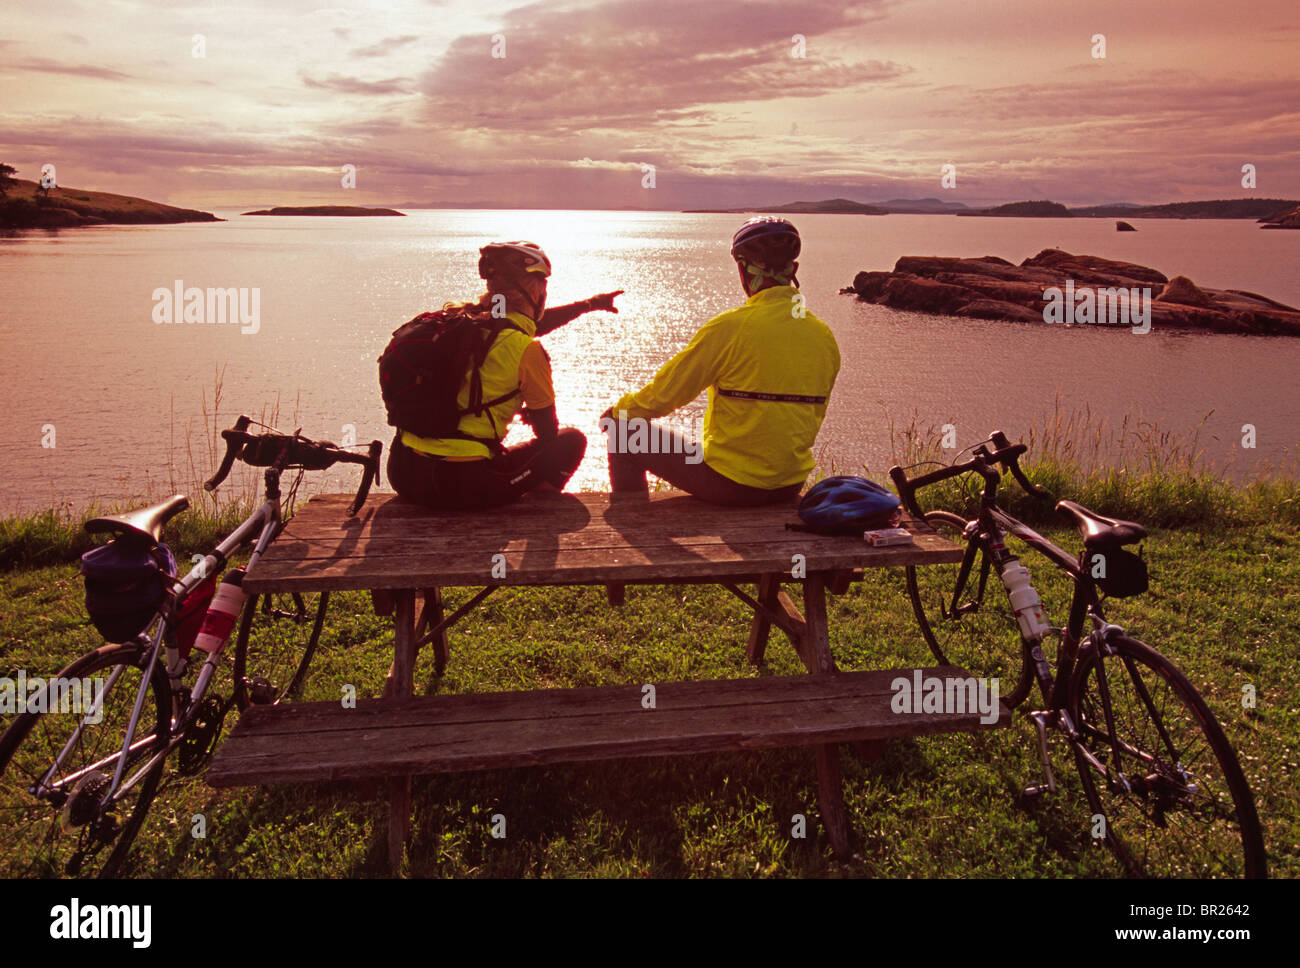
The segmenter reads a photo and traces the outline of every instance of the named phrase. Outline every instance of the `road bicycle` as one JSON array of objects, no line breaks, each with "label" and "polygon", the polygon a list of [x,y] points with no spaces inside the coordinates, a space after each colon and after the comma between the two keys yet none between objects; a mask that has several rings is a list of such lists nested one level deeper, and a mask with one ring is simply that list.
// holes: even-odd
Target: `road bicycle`
[{"label": "road bicycle", "polygon": [[[95,684],[82,694],[80,710],[62,709],[53,680],[29,693],[24,707],[0,738],[0,822],[9,841],[3,873],[12,876],[112,876],[120,871],[156,794],[172,753],[179,776],[195,775],[205,767],[221,735],[230,708],[279,703],[300,688],[321,635],[329,593],[319,595],[310,639],[301,654],[272,635],[251,635],[259,598],[251,595],[234,614],[218,611],[217,603],[242,599],[242,591],[222,596],[216,587],[236,586],[283,530],[304,472],[347,462],[364,466],[364,475],[349,514],[356,515],[379,474],[380,442],[373,441],[364,455],[295,434],[247,432],[254,421],[243,415],[222,435],[228,447],[218,471],[203,487],[215,491],[238,460],[264,470],[265,502],[181,577],[162,565],[157,576],[160,603],[146,602],[138,632],[80,656],[56,676],[62,690],[74,682]],[[166,523],[190,506],[186,496],[177,495],[155,506],[87,521],[86,530],[114,536],[100,549],[175,564],[161,539]],[[212,687],[220,671],[232,664],[225,648],[237,613],[239,619],[228,696],[222,697]],[[294,595],[292,610],[277,608],[268,596],[262,599],[262,615],[307,621],[305,600]],[[245,569],[227,568],[231,558],[252,547]],[[282,502],[281,476],[286,470],[298,470]],[[131,594],[125,587],[110,591],[107,607]],[[105,624],[91,612],[102,632]]]},{"label": "road bicycle", "polygon": [[[1141,524],[1105,517],[1071,501],[1058,501],[1056,511],[1079,529],[1085,546],[1077,556],[1061,549],[998,506],[999,465],[1030,495],[1049,498],[1048,492],[1030,482],[1018,463],[1027,448],[997,431],[971,449],[972,459],[914,477],[897,465],[889,472],[905,508],[966,550],[959,564],[906,569],[907,589],[924,638],[940,664],[961,666],[975,676],[999,679],[1002,699],[1011,710],[1025,702],[1037,681],[1043,706],[1023,713],[1036,728],[1045,781],[1024,790],[1031,799],[1057,790],[1046,738],[1049,728],[1065,738],[1093,813],[1092,836],[1102,836],[1131,876],[1188,877],[1266,877],[1265,849],[1253,797],[1232,747],[1208,705],[1176,665],[1105,618],[1102,599],[1139,595],[1147,589],[1146,561],[1126,548],[1147,536]],[[1004,543],[1009,534],[1046,558],[1074,587],[1065,626],[1051,627],[1026,569]],[[972,519],[944,510],[921,511],[916,495],[920,489],[968,473],[984,478],[977,515]],[[1059,641],[1054,672],[1044,650]]]}]

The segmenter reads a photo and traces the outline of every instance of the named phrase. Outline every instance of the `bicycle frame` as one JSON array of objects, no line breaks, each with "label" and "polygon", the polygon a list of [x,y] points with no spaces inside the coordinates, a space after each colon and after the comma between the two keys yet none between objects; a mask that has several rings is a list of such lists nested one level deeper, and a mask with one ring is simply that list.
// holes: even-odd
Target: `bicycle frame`
[{"label": "bicycle frame", "polygon": [[[1091,615],[1096,621],[1104,623],[1095,584],[1079,563],[1078,559],[995,505],[981,507],[980,517],[973,523],[980,533],[968,544],[967,559],[972,559],[977,549],[985,553],[985,570],[991,565],[999,570],[1016,557],[1007,550],[1003,541],[1003,532],[1013,535],[1044,557],[1056,568],[1070,576],[1074,586],[1068,618],[1062,629],[1063,647],[1055,682],[1066,681],[1081,642],[1085,618]],[[1053,707],[1059,706],[1051,692],[1053,678],[1049,672],[1044,678],[1045,660],[1040,665],[1041,653],[1033,655],[1039,644],[1025,642],[1033,660],[1045,700]],[[959,592],[965,581],[967,562],[963,560],[963,573],[957,582]],[[982,600],[985,585],[982,577],[979,593]]]},{"label": "bicycle frame", "polygon": [[[1107,766],[1078,741],[1083,736],[1069,714],[1066,691],[1082,649],[1103,647],[1111,636],[1123,633],[1123,629],[1106,621],[1098,598],[1096,584],[1078,559],[995,505],[996,472],[992,472],[995,479],[985,490],[977,518],[968,523],[964,533],[968,541],[950,605],[953,612],[962,607],[960,600],[969,581],[976,554],[983,554],[979,586],[973,600],[975,609],[983,602],[989,570],[1002,568],[1017,558],[1004,547],[1003,532],[1014,535],[1072,579],[1074,587],[1067,623],[1060,630],[1062,642],[1054,675],[1042,651],[1041,642],[1022,639],[1026,658],[1034,671],[1046,708],[1043,712],[1029,714],[1042,730],[1047,721],[1038,722],[1046,715],[1054,715],[1061,730],[1089,764],[1107,781],[1114,780],[1128,789],[1127,778]],[[1117,754],[1119,744],[1103,666],[1097,667],[1107,739]],[[1087,636],[1083,635],[1085,619],[1094,626]],[[1055,782],[1048,767],[1048,789],[1055,789]],[[1141,699],[1151,709],[1151,698],[1143,692]],[[1135,756],[1139,752],[1123,743],[1125,750]],[[1047,760],[1043,735],[1044,765]]]},{"label": "bicycle frame", "polygon": [[97,718],[103,698],[121,673],[122,667],[115,669],[106,684],[33,791],[47,792],[71,785],[87,774],[116,763],[112,780],[99,805],[104,809],[126,794],[182,741],[190,711],[197,708],[216,670],[220,651],[209,654],[197,677],[186,709],[177,709],[176,700],[180,696],[179,673],[169,675],[174,721],[171,738],[165,748],[156,752],[127,778],[123,778],[130,754],[152,742],[153,736],[134,739],[152,680],[152,671],[157,663],[173,623],[173,607],[209,576],[223,570],[231,555],[257,538],[247,566],[252,567],[275,538],[283,525],[278,480],[272,481],[268,472],[268,496],[266,502],[244,521],[200,561],[182,578],[177,579],[171,601],[162,606],[152,623],[152,633],[142,633],[135,641],[148,648],[148,659],[142,664],[143,674],[120,750],[65,777],[57,785],[49,782],[80,738],[86,725]]}]

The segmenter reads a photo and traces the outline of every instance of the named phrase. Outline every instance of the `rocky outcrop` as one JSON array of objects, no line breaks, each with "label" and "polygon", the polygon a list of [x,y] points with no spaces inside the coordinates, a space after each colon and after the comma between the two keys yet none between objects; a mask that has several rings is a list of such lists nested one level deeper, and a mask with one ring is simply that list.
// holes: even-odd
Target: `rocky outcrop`
[{"label": "rocky outcrop", "polygon": [[1201,307],[1210,307],[1212,302],[1209,296],[1192,282],[1187,276],[1179,275],[1170,280],[1160,294],[1156,297],[1156,301]]},{"label": "rocky outcrop", "polygon": [[1280,214],[1259,220],[1262,224],[1261,228],[1272,229],[1300,229],[1300,205]]},{"label": "rocky outcrop", "polygon": [[1123,232],[1132,232],[1137,231],[1135,227],[1129,223],[1121,220],[1116,222],[1116,230]]},{"label": "rocky outcrop", "polygon": [[[901,309],[972,318],[1037,323],[1120,323],[1112,328],[1137,327],[1139,305],[1151,329],[1172,328],[1225,332],[1300,336],[1300,310],[1257,294],[1238,290],[1201,289],[1183,275],[1170,279],[1154,268],[1049,248],[1017,265],[999,257],[953,258],[911,256],[900,258],[892,271],[864,271],[857,274],[852,287],[841,290],[869,302]],[[1123,307],[1124,315],[1106,315],[1118,305]],[[1063,319],[1059,309],[1067,303],[1069,307]]]}]

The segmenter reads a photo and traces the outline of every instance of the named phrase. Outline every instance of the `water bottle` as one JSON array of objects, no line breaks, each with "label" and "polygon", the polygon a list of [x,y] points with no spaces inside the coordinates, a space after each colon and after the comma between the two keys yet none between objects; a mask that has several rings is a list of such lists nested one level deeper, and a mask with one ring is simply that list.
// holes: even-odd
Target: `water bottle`
[{"label": "water bottle", "polygon": [[214,656],[224,648],[236,621],[242,610],[246,597],[241,587],[245,569],[236,568],[225,574],[209,605],[193,647]]},{"label": "water bottle", "polygon": [[1049,629],[1039,596],[1029,583],[1029,571],[1016,560],[1012,560],[1001,572],[1001,578],[1009,594],[1011,602],[1023,635],[1028,641],[1035,642],[1041,639]]}]

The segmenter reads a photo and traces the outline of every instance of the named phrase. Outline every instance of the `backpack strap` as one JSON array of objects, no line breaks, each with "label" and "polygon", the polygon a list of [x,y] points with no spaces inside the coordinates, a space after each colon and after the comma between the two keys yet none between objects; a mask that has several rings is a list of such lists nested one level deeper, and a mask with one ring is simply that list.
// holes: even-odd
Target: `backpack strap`
[{"label": "backpack strap", "polygon": [[467,439],[482,443],[496,454],[504,450],[491,408],[505,402],[519,393],[522,388],[518,386],[500,396],[486,401],[482,399],[481,369],[498,336],[507,329],[513,329],[527,336],[522,327],[510,320],[494,319],[476,323],[483,333],[476,346],[471,361],[468,407],[460,411],[460,416],[486,414],[495,436],[490,439],[460,432],[455,435],[458,439]]}]

